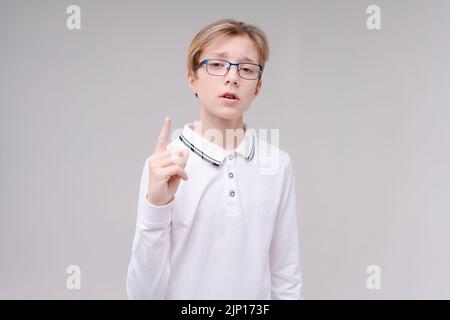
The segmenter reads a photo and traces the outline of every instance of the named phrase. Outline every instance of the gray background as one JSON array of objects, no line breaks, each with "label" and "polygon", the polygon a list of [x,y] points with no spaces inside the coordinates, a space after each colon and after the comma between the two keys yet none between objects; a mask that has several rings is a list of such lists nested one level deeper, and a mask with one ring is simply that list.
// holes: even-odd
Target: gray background
[{"label": "gray background", "polygon": [[[449,210],[450,168],[449,90],[450,56],[450,3],[446,1],[229,1],[225,2],[195,1],[2,1],[0,7],[0,169],[0,298],[126,299],[125,285],[136,215],[139,181],[144,160],[151,154],[164,115],[171,115],[175,129],[199,117],[199,108],[185,81],[185,59],[190,40],[201,27],[220,18],[230,17],[259,25],[267,34],[272,48],[261,94],[256,100],[245,118],[256,128],[280,128],[280,146],[294,159],[301,233],[302,267],[305,299],[450,298]],[[366,27],[366,9],[371,3],[381,6],[382,30],[370,32]],[[81,291],[66,289],[66,266],[77,264],[82,269]],[[66,9],[71,3],[81,6],[81,30],[71,31],[66,28]],[[382,290],[368,290],[366,268],[374,263],[382,268]]]}]

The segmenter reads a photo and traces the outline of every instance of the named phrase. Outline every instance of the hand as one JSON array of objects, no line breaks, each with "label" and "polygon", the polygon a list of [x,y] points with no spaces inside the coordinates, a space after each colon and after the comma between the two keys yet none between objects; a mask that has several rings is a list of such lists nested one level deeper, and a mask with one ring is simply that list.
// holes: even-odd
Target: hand
[{"label": "hand", "polygon": [[189,156],[189,150],[176,148],[167,149],[167,145],[171,126],[171,119],[166,117],[160,134],[158,138],[154,152],[149,158],[149,183],[147,196],[147,200],[154,205],[161,206],[170,202],[173,198],[179,186],[181,179],[188,180],[187,174],[184,169]]}]

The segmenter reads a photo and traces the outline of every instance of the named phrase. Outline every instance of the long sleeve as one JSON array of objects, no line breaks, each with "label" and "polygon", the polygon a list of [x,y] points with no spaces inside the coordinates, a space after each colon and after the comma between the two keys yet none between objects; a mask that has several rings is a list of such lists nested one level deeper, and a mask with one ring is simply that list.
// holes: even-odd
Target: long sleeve
[{"label": "long sleeve", "polygon": [[272,289],[271,287],[271,299],[277,299],[296,300],[303,299],[301,291],[302,285],[302,281],[300,261],[299,241],[295,194],[295,189],[294,174],[290,158],[288,155],[288,163],[283,174],[284,180],[282,194],[272,237],[269,256],[270,262]]},{"label": "long sleeve", "polygon": [[132,248],[132,253],[127,275],[127,293],[129,299],[163,299],[167,287],[168,281],[170,274],[170,236],[173,211],[173,200],[169,203],[163,206],[156,206],[150,203],[146,198],[148,187],[148,157],[145,162],[141,178],[138,202],[138,209],[136,227]]}]

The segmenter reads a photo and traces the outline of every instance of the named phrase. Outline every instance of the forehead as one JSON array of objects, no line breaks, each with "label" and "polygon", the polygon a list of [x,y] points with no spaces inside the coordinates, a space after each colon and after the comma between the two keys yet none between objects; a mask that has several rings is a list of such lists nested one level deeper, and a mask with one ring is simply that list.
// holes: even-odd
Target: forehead
[{"label": "forehead", "polygon": [[255,44],[253,40],[247,35],[233,35],[231,36],[223,36],[214,40],[214,41],[202,50],[201,57],[218,58],[225,58],[235,60],[244,61],[248,61],[258,63],[259,59],[258,52]]}]

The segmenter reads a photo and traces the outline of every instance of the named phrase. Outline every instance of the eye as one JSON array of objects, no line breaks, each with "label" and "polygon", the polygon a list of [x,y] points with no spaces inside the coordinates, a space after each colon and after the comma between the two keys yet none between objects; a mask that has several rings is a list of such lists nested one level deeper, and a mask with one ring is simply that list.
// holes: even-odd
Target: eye
[{"label": "eye", "polygon": [[209,65],[214,68],[220,68],[224,67],[224,63],[223,62],[219,62],[215,61],[214,62],[210,62]]},{"label": "eye", "polygon": [[246,74],[251,75],[255,74],[256,72],[257,74],[257,68],[254,66],[250,66],[246,65],[248,66],[241,66],[240,71],[241,71]]}]

